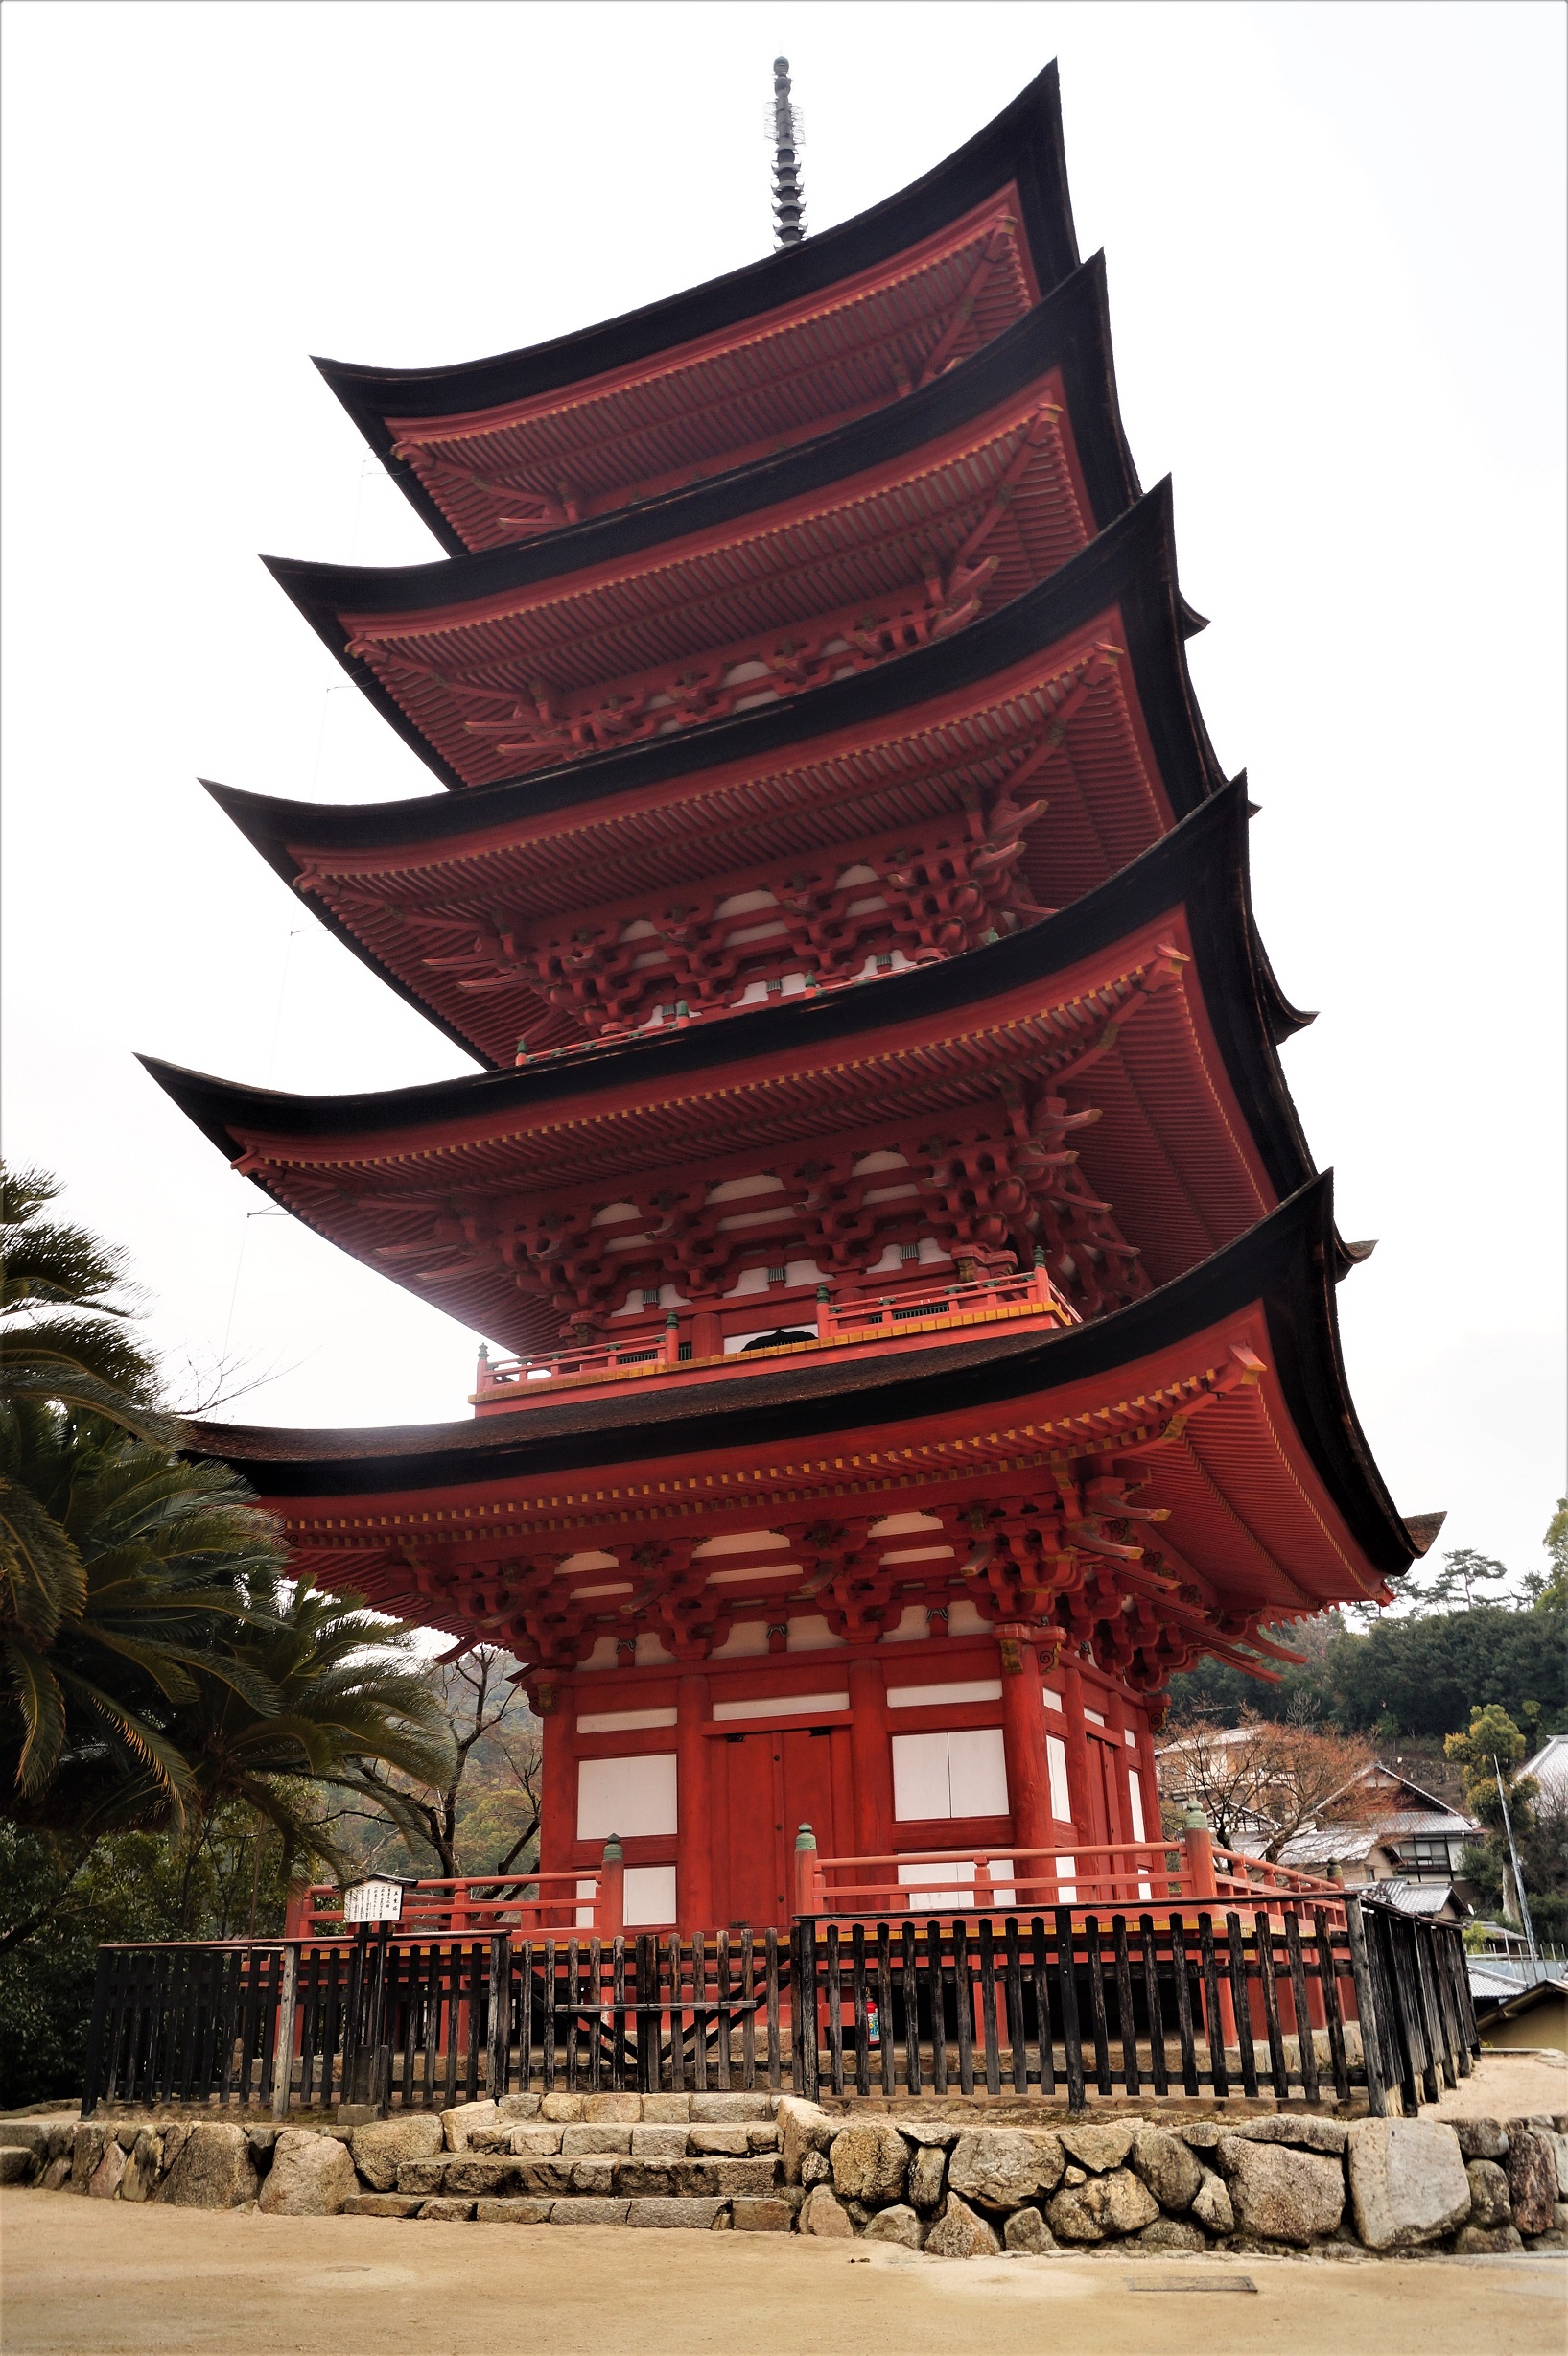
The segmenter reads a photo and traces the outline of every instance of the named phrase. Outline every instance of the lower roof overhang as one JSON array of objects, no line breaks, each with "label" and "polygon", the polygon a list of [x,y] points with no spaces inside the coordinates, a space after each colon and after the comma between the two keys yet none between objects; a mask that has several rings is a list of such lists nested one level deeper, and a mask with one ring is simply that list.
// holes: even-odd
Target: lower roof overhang
[{"label": "lower roof overhang", "polygon": [[[308,891],[321,921],[459,1046],[489,1062],[507,1062],[517,1032],[539,1027],[426,968],[433,938],[417,924],[431,910],[531,916],[633,891],[693,886],[700,875],[779,855],[799,860],[803,832],[841,842],[886,826],[904,827],[1026,757],[1068,673],[1105,646],[1104,680],[1070,705],[1060,748],[1030,773],[1029,793],[1046,804],[1028,835],[1024,870],[1041,906],[1064,907],[1127,863],[1224,783],[1188,675],[1183,644],[1197,621],[1180,596],[1168,480],[1159,483],[1044,582],[963,630],[885,666],[737,716],[461,793],[345,807],[275,800],[209,783],[213,797],[285,882]],[[707,845],[705,866],[693,865],[692,841]]]},{"label": "lower roof overhang", "polygon": [[801,1362],[729,1387],[562,1404],[468,1423],[358,1431],[197,1425],[191,1449],[241,1471],[283,1521],[298,1567],[460,1636],[474,1633],[456,1599],[476,1577],[528,1555],[565,1561],[586,1548],[636,1544],[923,1510],[953,1521],[976,1502],[1027,1511],[1029,1501],[1113,1479],[1156,1512],[1158,1547],[1144,1563],[1202,1588],[1211,1615],[1239,1614],[1252,1628],[1342,1603],[1383,1599],[1417,1551],[1380,1477],[1348,1393],[1335,1312],[1332,1177],[1325,1172],[1205,1264],[1098,1322],[1055,1333],[961,1342],[839,1369]]},{"label": "lower roof overhang", "polygon": [[[449,788],[473,788],[552,761],[549,750],[504,756],[470,700],[528,701],[542,679],[573,710],[583,696],[631,694],[634,680],[774,639],[839,609],[925,596],[922,566],[953,558],[1015,457],[1034,453],[988,546],[1011,554],[969,601],[995,607],[1065,561],[1134,503],[1140,489],[1117,411],[1102,261],[1097,257],[983,350],[908,399],[784,454],[535,540],[403,567],[346,566],[268,557],[269,569],[367,698]],[[409,673],[399,689],[387,684],[400,660]]]},{"label": "lower roof overhang", "polygon": [[[1123,873],[1058,916],[947,963],[579,1056],[374,1096],[311,1098],[246,1088],[151,1062],[147,1068],[204,1133],[278,1202],[342,1247],[383,1268],[424,1239],[433,1207],[464,1200],[552,1200],[571,1188],[618,1190],[641,1169],[716,1181],[784,1155],[859,1137],[862,1153],[898,1123],[1002,1119],[1009,1089],[1066,1087],[1101,1117],[1082,1137],[1082,1166],[1159,1284],[1205,1258],[1299,1189],[1313,1171],[1275,1045],[1300,1019],[1283,1004],[1255,937],[1248,888],[1246,796],[1239,783],[1225,789]],[[497,1263],[446,1280],[400,1277],[413,1291],[511,1347],[550,1347],[505,1266]]]}]

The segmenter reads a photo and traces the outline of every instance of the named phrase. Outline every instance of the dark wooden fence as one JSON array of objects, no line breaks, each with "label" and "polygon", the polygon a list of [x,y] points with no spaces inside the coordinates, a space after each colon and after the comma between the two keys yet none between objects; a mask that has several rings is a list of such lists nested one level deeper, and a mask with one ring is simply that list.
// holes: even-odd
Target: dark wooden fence
[{"label": "dark wooden fence", "polygon": [[1307,1912],[976,1918],[896,1919],[846,1926],[802,1919],[784,1939],[776,1932],[407,1941],[378,1932],[348,1940],[109,1947],[100,1950],[82,2115],[111,2103],[260,2104],[278,2117],[348,2100],[427,2110],[506,2090],[795,2090],[807,2094],[1014,2094],[1085,2108],[1095,2097],[1199,2094],[1348,2099],[1353,2076],[1379,2115],[1394,2098],[1408,2113],[1468,2072],[1478,2044],[1459,1934],[1349,1899],[1345,1929]]}]

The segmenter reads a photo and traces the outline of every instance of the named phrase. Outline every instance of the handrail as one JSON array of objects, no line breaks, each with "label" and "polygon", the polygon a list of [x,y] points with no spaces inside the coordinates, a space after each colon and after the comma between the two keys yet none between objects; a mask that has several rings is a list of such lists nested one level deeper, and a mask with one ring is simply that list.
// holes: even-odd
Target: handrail
[{"label": "handrail", "polygon": [[[575,1870],[431,1877],[404,1887],[400,1919],[392,1928],[395,1937],[484,1934],[502,1930],[541,1931],[587,1929],[602,1936],[622,1929],[623,1863],[618,1851],[596,1867]],[[285,1938],[341,1935],[342,1893],[335,1883],[323,1883],[291,1891],[286,1908]]]},{"label": "handrail", "polygon": [[[792,1312],[786,1303],[769,1303],[782,1318],[793,1313],[815,1328],[805,1339],[745,1352],[746,1363],[782,1354],[843,1346],[906,1331],[910,1336],[949,1323],[983,1323],[997,1318],[1044,1313],[1063,1326],[1078,1322],[1076,1313],[1057,1291],[1042,1265],[1028,1271],[984,1279],[958,1279],[945,1284],[842,1302],[822,1298]],[[721,1353],[699,1359],[682,1356],[681,1323],[672,1309],[662,1329],[568,1348],[533,1358],[480,1359],[471,1404],[491,1404],[499,1392],[522,1399],[544,1383],[644,1379],[672,1371],[735,1364],[739,1354]]]},{"label": "handrail", "polygon": [[1343,1889],[1285,1868],[1266,1867],[1243,1876],[1229,1851],[1215,1851],[1205,1826],[1174,1835],[1123,1843],[1064,1842],[1046,1848],[989,1847],[832,1857],[797,1846],[796,1917],[846,1920],[909,1910],[917,1892],[936,1914],[1122,1907],[1173,1906],[1215,1907],[1238,1899],[1309,1899],[1324,1904],[1337,1922],[1343,1920]]}]

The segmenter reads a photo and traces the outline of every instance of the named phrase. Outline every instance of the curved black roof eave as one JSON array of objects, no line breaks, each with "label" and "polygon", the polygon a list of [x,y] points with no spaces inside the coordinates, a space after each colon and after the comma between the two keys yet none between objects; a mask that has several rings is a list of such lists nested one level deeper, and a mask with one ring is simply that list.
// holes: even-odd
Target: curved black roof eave
[{"label": "curved black roof eave", "polygon": [[1315,1171],[1271,1033],[1250,893],[1245,787],[1227,786],[1121,872],[1053,917],[964,955],[814,1000],[786,1001],[676,1033],[620,1043],[611,1050],[369,1094],[314,1098],[241,1086],[142,1057],[149,1072],[228,1160],[237,1157],[231,1120],[284,1136],[372,1134],[568,1096],[623,1082],[650,1061],[663,1075],[677,1076],[797,1046],[822,1045],[893,1023],[946,1016],[1033,980],[1043,981],[1168,911],[1185,907],[1204,1000],[1225,1066],[1277,1197],[1291,1196]]},{"label": "curved black roof eave", "polygon": [[[764,761],[782,749],[857,723],[869,725],[1009,669],[1030,652],[1066,638],[1110,603],[1118,606],[1137,696],[1167,795],[1179,823],[1225,782],[1201,715],[1185,662],[1167,478],[1048,579],[961,632],[877,669],[757,710],[503,783],[376,804],[326,805],[269,798],[202,780],[205,789],[285,883],[293,886],[302,869],[291,842],[335,851],[420,845],[641,791],[746,756]],[[312,902],[319,920],[374,972],[468,1055],[490,1059],[381,959],[323,903]]]},{"label": "curved black roof eave", "polygon": [[853,219],[720,277],[585,329],[478,362],[424,368],[373,367],[317,358],[315,365],[439,541],[453,554],[462,553],[463,542],[410,468],[391,456],[394,437],[384,420],[388,407],[405,416],[442,416],[504,405],[608,373],[822,291],[927,239],[1008,183],[1015,182],[1037,282],[1043,295],[1071,273],[1080,262],[1065,167],[1057,65],[1054,59],[997,117],[922,177]]},{"label": "curved black roof eave", "polygon": [[529,541],[398,567],[341,566],[268,555],[262,560],[351,679],[438,778],[457,790],[473,790],[409,718],[364,661],[347,655],[339,610],[385,617],[480,601],[623,559],[825,489],[891,458],[909,455],[980,415],[1053,368],[1061,368],[1076,449],[1098,533],[1135,504],[1141,491],[1118,412],[1102,255],[1083,265],[1042,302],[977,353],[905,400],[768,459]]},{"label": "curved black roof eave", "polygon": [[999,1405],[1025,1393],[1100,1375],[1199,1333],[1258,1299],[1264,1303],[1273,1358],[1297,1430],[1347,1527],[1381,1575],[1398,1577],[1416,1550],[1378,1472],[1347,1390],[1330,1266],[1334,1246],[1331,1171],[1313,1178],[1249,1232],[1179,1278],[1105,1318],[1042,1338],[1031,1333],[952,1344],[853,1367],[802,1363],[747,1377],[741,1398],[705,1399],[692,1388],[625,1400],[585,1401],[447,1425],[316,1431],[197,1425],[190,1452],[226,1461],[276,1497],[349,1495],[532,1476],[731,1446],[790,1445],[855,1425],[902,1422],[950,1408],[957,1378],[967,1405]]}]

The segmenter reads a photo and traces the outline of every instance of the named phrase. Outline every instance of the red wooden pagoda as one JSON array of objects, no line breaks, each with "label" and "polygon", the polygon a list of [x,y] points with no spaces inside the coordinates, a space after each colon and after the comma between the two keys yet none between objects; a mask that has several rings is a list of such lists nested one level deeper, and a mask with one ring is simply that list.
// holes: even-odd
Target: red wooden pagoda
[{"label": "red wooden pagoda", "polygon": [[453,1637],[509,1647],[545,1728],[544,1872],[593,1879],[611,1835],[625,1849],[620,1921],[689,1928],[786,1921],[799,1826],[837,1859],[892,1860],[899,1886],[961,1885],[965,1857],[1048,1856],[1064,1898],[1158,1828],[1153,1745],[1169,1676],[1207,1653],[1271,1675],[1263,1627],[1388,1594],[1428,1532],[1399,1520],[1361,1437],[1339,1357],[1333,1288],[1351,1263],[1291,1105],[1276,1048],[1303,1021],[1278,990],[1250,911],[1246,785],[1220,773],[1189,685],[1166,487],[1142,495],[1120,430],[1099,262],[1077,262],[1052,68],[949,162],[875,211],[708,287],[575,337],[463,368],[323,371],[448,553],[397,572],[278,563],[272,568],[350,674],[449,789],[432,798],[338,810],[211,790],[321,920],[486,1069],[388,1096],[293,1098],[152,1065],[171,1096],[275,1203],[485,1336],[468,1422],[386,1431],[204,1430],[283,1518],[297,1565]]}]

